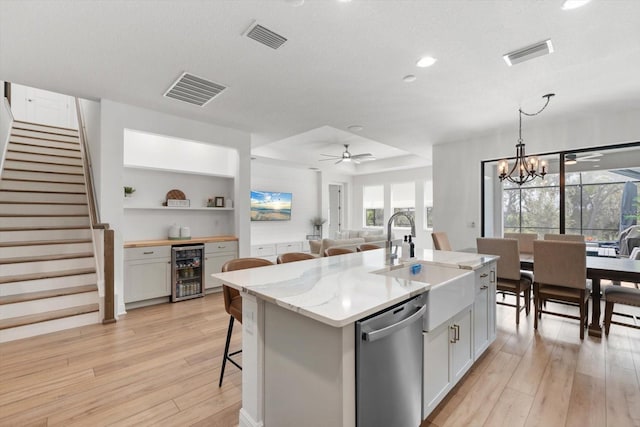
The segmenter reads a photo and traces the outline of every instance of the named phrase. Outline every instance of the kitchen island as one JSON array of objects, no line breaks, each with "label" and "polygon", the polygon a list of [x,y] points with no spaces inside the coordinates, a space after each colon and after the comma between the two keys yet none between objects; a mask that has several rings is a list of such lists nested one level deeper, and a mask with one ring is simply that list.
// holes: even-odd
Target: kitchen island
[{"label": "kitchen island", "polygon": [[[243,402],[239,423],[242,427],[301,425],[336,426],[356,426],[356,322],[415,297],[427,293],[424,340],[423,419],[435,407],[495,338],[495,257],[475,254],[425,250],[417,254],[419,258],[402,265],[387,266],[385,249],[218,274],[213,276],[240,291],[243,297]],[[410,271],[414,264],[420,264],[421,272]]]}]

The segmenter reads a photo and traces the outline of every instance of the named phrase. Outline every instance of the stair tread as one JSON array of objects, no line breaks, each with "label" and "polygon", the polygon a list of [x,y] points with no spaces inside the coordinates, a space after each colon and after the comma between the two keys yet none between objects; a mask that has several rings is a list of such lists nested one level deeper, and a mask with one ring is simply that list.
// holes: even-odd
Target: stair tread
[{"label": "stair tread", "polygon": [[65,230],[90,229],[89,225],[59,226],[32,226],[10,227],[0,227],[0,232],[13,231],[33,231]]},{"label": "stair tread", "polygon": [[19,205],[25,204],[29,205],[33,204],[52,205],[87,205],[87,203],[81,202],[83,203],[73,202],[63,202],[41,201],[4,201],[0,200],[0,204],[21,204]]},{"label": "stair tread", "polygon": [[32,241],[12,242],[1,242],[0,247],[9,247],[32,246],[45,245],[64,244],[87,243],[92,243],[91,239],[57,239],[55,240],[36,240]]},{"label": "stair tread", "polygon": [[[7,156],[10,154],[17,153],[33,155],[38,155],[56,158],[65,159],[70,159],[77,160],[81,159],[81,155],[70,155],[74,153],[55,154],[47,153],[41,153],[16,149],[19,147],[14,147],[15,143],[13,143],[6,149]],[[54,149],[54,147],[41,147],[44,148],[50,148]],[[77,153],[79,154],[79,150]]]},{"label": "stair tread", "polygon": [[33,125],[45,128],[56,129],[61,129],[67,131],[73,131],[77,133],[78,129],[56,126],[34,122],[27,122],[20,120],[14,120],[13,128],[17,128],[25,130],[32,130],[27,128],[22,127],[20,126],[29,125],[33,126]]},{"label": "stair tread", "polygon": [[[0,189],[0,192],[9,193],[35,193],[58,194],[87,194],[83,191],[62,191],[48,190],[40,189],[36,190],[14,189]],[[83,185],[79,183],[75,185]],[[4,180],[7,181],[12,181],[10,180]]]},{"label": "stair tread", "polygon": [[44,291],[30,292],[19,294],[0,297],[0,305],[31,301],[56,297],[92,292],[96,292],[98,289],[96,284],[91,284],[89,285],[84,285],[72,287],[52,289]]},{"label": "stair tread", "polygon": [[82,172],[69,172],[49,171],[45,171],[34,169],[24,169],[12,167],[11,168],[11,165],[4,167],[4,171],[12,171],[19,172],[36,173],[49,174],[56,175],[54,174],[71,175],[84,175],[84,173]]},{"label": "stair tread", "polygon": [[50,278],[72,276],[86,274],[92,274],[96,272],[94,267],[88,268],[72,269],[48,272],[31,273],[27,274],[8,276],[0,277],[0,284],[7,283],[22,282],[34,280],[46,279]]},{"label": "stair tread", "polygon": [[51,311],[43,313],[39,313],[18,317],[0,320],[0,329],[6,329],[21,326],[53,320],[85,314],[99,311],[99,305],[95,303],[58,310]]},{"label": "stair tread", "polygon": [[72,259],[77,258],[84,258],[93,257],[93,252],[81,252],[77,253],[60,254],[46,255],[32,256],[20,257],[16,257],[0,259],[0,265],[5,264],[11,264],[31,262],[51,261],[60,260]]}]

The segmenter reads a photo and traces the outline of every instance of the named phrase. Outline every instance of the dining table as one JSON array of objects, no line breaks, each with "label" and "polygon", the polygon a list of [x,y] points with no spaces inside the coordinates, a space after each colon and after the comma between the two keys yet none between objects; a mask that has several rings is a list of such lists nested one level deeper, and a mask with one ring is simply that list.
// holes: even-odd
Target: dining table
[{"label": "dining table", "polygon": [[[602,328],[600,323],[601,307],[600,303],[601,299],[601,280],[622,281],[636,283],[640,283],[640,260],[636,260],[620,257],[598,256],[586,255],[587,278],[592,280],[592,315],[591,322],[588,329],[588,335],[595,337],[602,337]],[[521,269],[532,271],[534,270],[534,259],[533,254],[525,254],[520,254],[520,261]]]}]

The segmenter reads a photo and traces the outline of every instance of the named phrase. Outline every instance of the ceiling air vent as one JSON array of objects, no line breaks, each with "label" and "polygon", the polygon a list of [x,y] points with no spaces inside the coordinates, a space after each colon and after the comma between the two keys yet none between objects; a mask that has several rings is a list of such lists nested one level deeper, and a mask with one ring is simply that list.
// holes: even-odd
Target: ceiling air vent
[{"label": "ceiling air vent", "polygon": [[226,87],[221,85],[185,72],[174,82],[164,95],[168,97],[199,106],[204,106],[223,91]]},{"label": "ceiling air vent", "polygon": [[270,30],[269,29],[254,22],[249,28],[245,34],[248,37],[262,44],[274,49],[277,49],[284,44],[287,40],[286,38]]},{"label": "ceiling air vent", "polygon": [[541,56],[554,52],[553,46],[550,39],[544,41],[537,43],[503,55],[503,57],[508,66],[510,66]]}]

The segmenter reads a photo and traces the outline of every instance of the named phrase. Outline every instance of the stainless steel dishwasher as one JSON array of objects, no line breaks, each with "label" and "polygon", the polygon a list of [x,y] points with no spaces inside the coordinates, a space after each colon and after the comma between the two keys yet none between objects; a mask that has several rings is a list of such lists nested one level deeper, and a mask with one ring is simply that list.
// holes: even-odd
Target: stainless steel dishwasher
[{"label": "stainless steel dishwasher", "polygon": [[422,334],[423,316],[426,311],[427,294],[425,293],[360,321],[356,322],[356,415],[358,427],[416,427],[420,425],[422,418],[423,335]]}]

